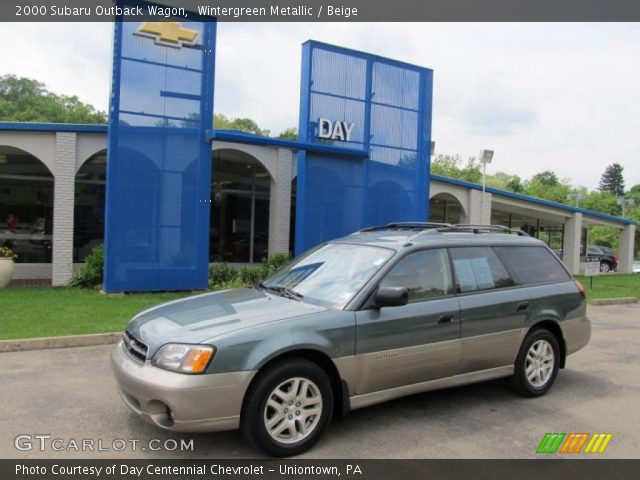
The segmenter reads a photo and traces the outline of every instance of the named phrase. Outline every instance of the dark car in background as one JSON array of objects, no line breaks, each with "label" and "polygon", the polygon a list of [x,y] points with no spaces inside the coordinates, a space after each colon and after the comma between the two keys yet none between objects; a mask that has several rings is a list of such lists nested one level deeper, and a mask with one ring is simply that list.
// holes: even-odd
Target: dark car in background
[{"label": "dark car in background", "polygon": [[589,256],[595,256],[599,257],[600,265],[600,271],[604,273],[612,272],[617,269],[618,261],[618,257],[616,253],[609,247],[593,245],[588,247],[587,254]]},{"label": "dark car in background", "polygon": [[[597,257],[600,263],[600,272],[605,273],[612,272],[617,270],[618,262],[618,256],[611,248],[603,246],[589,246],[587,250],[587,257]],[[563,259],[563,249],[552,249],[553,252],[558,258]],[[585,261],[585,257],[581,257],[581,261]]]}]

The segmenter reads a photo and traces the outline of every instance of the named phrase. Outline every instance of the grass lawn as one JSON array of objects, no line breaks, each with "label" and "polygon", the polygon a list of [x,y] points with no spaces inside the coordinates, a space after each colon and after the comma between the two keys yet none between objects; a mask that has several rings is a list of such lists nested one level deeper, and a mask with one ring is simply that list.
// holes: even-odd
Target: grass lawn
[{"label": "grass lawn", "polygon": [[590,278],[585,276],[576,276],[576,278],[582,282],[586,290],[587,296],[587,300],[612,298],[633,297],[640,298],[640,274],[608,274],[593,277],[593,288],[590,287]]},{"label": "grass lawn", "polygon": [[[115,332],[122,331],[130,318],[139,311],[157,304],[190,295],[190,292],[176,292],[105,295],[96,291],[70,288],[27,288],[17,288],[0,289],[0,340]],[[640,274],[633,275],[605,275],[594,277],[592,289],[588,277],[577,276],[586,288],[588,301],[599,298],[640,297]]]},{"label": "grass lawn", "polygon": [[0,289],[0,340],[99,333],[121,332],[130,318],[139,311],[154,305],[186,296],[192,293],[178,292],[105,295],[96,291],[70,288],[27,288],[18,287]]}]

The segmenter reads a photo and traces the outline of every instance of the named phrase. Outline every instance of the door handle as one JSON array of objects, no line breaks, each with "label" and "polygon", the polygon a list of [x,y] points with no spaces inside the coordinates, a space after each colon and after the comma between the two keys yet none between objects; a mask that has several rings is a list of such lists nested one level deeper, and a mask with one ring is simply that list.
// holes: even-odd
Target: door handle
[{"label": "door handle", "polygon": [[445,314],[441,316],[438,322],[440,324],[448,323],[452,323],[454,320],[454,315],[452,314]]},{"label": "door handle", "polygon": [[523,301],[518,304],[516,308],[516,311],[523,311],[527,310],[529,306],[529,302],[527,301]]}]

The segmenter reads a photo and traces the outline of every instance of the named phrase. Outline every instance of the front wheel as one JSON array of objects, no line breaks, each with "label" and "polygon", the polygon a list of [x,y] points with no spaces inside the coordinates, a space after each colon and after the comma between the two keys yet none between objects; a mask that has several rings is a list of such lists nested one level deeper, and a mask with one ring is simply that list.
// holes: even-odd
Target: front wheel
[{"label": "front wheel", "polygon": [[270,366],[260,374],[247,393],[244,403],[241,418],[241,432],[253,445],[267,453],[277,456],[291,456],[299,454],[309,449],[319,440],[333,414],[333,394],[329,378],[323,369],[309,360],[293,358],[284,360]]},{"label": "front wheel", "polygon": [[534,397],[543,395],[550,389],[554,382],[558,372],[560,357],[560,351],[557,339],[551,332],[545,329],[538,329],[530,333],[524,340],[516,360],[514,375],[510,380],[510,385],[515,392],[524,397]]}]

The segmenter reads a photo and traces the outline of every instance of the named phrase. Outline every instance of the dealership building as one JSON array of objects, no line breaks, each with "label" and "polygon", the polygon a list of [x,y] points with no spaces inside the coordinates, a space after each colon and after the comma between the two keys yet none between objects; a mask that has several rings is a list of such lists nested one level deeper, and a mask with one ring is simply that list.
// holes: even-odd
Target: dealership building
[{"label": "dealership building", "polygon": [[[12,244],[19,255],[13,280],[50,280],[52,285],[64,285],[91,249],[104,242],[107,127],[103,125],[87,125],[0,123],[0,243]],[[233,131],[215,131],[211,154],[212,181],[211,190],[209,261],[248,264],[276,253],[293,251],[298,146],[295,141],[261,137]],[[546,242],[554,248],[562,248],[563,260],[572,272],[579,273],[584,231],[595,224],[620,229],[619,272],[630,272],[634,253],[635,223],[631,220],[491,188],[486,189],[483,208],[482,189],[479,185],[431,174],[428,203],[430,221],[457,223],[491,223],[522,229]]]},{"label": "dealership building", "polygon": [[109,125],[0,123],[0,244],[10,245],[18,254],[14,280],[49,280],[52,286],[65,285],[95,246],[105,244],[104,287],[107,292],[206,289],[209,263],[251,264],[277,253],[298,254],[325,241],[371,226],[397,222],[434,222],[503,225],[528,232],[558,250],[570,271],[579,273],[586,242],[585,230],[594,225],[612,226],[620,231],[619,272],[631,272],[636,224],[631,220],[539,199],[430,174],[433,72],[428,68],[320,42],[306,41],[302,47],[298,140],[263,137],[235,131],[213,130],[216,21],[193,14],[188,21],[115,21]]}]

